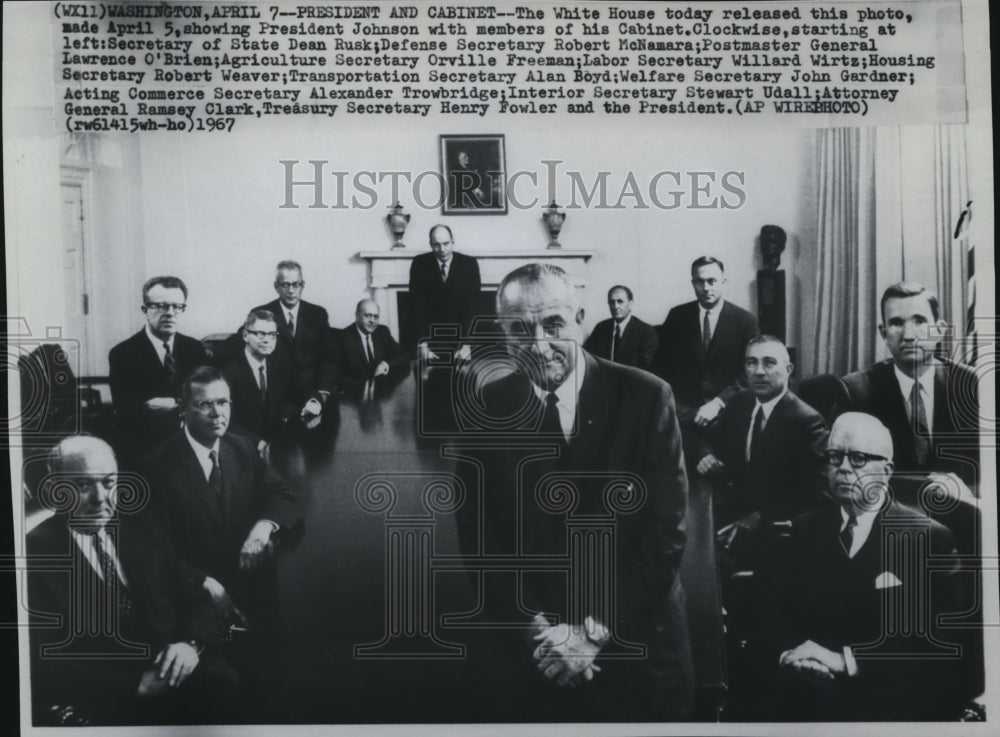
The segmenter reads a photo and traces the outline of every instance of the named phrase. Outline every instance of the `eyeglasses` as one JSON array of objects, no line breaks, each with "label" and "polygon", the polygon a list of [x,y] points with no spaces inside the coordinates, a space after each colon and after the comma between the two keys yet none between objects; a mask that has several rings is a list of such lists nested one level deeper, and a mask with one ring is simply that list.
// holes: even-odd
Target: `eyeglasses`
[{"label": "eyeglasses", "polygon": [[212,410],[213,408],[220,411],[227,409],[231,406],[231,399],[217,399],[215,400],[201,400],[193,403],[194,408],[200,412],[206,414]]},{"label": "eyeglasses", "polygon": [[281,281],[276,283],[276,287],[277,286],[282,289],[298,289],[303,287],[305,283],[304,281]]},{"label": "eyeglasses", "polygon": [[245,331],[250,335],[251,335],[259,339],[263,339],[268,338],[273,339],[277,337],[278,333],[275,331],[269,331],[249,330]]},{"label": "eyeglasses", "polygon": [[175,313],[183,313],[186,308],[186,304],[180,303],[158,302],[149,302],[144,304],[146,308],[159,312],[167,312],[172,309]]},{"label": "eyeglasses", "polygon": [[880,455],[870,454],[859,451],[844,451],[831,449],[824,452],[824,457],[827,464],[834,467],[840,466],[846,456],[853,468],[859,469],[863,467],[870,461],[875,460],[888,461],[889,459]]}]

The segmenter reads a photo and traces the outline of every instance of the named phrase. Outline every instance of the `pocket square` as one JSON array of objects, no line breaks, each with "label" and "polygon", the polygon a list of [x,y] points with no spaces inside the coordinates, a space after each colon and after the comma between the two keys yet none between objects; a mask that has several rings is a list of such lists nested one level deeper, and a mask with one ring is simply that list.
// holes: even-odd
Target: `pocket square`
[{"label": "pocket square", "polygon": [[879,590],[899,586],[903,584],[891,571],[885,571],[877,576],[875,583],[875,588]]}]

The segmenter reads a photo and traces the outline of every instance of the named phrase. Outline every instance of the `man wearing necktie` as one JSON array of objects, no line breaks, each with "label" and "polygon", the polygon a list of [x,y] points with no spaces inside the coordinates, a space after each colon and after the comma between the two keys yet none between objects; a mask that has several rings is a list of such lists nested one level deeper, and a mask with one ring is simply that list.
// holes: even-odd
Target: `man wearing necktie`
[{"label": "man wearing necktie", "polygon": [[364,299],[357,303],[354,323],[340,330],[335,337],[335,355],[339,385],[346,389],[353,388],[372,380],[380,380],[391,375],[397,376],[409,366],[409,357],[405,350],[395,341],[388,327],[380,325],[380,308],[374,300]]},{"label": "man wearing necktie", "polygon": [[[855,408],[875,415],[890,429],[896,451],[896,475],[923,479],[929,474],[950,476],[945,486],[959,489],[963,495],[977,495],[979,468],[979,413],[978,379],[972,367],[946,358],[938,352],[938,344],[946,330],[936,296],[920,284],[902,281],[887,288],[881,298],[882,320],[878,330],[892,356],[890,360],[877,363],[865,370],[844,377]],[[909,497],[910,489],[898,485],[900,493]]]},{"label": "man wearing necktie", "polygon": [[968,646],[967,626],[947,626],[946,615],[963,611],[968,605],[952,534],[944,526],[894,500],[889,482],[894,470],[891,432],[872,415],[848,412],[834,422],[825,454],[827,491],[834,503],[793,519],[790,538],[764,600],[770,602],[761,679],[761,705],[771,709],[770,718],[844,721],[957,719],[970,692],[975,655]]},{"label": "man wearing necktie", "polygon": [[759,333],[756,317],[725,299],[726,279],[723,262],[713,257],[704,256],[695,260],[691,265],[692,284],[697,300],[673,307],[659,330],[659,349],[653,361],[653,372],[667,380],[676,393],[678,410],[687,450],[699,440],[699,435],[712,425],[734,394],[744,388],[743,357],[747,341]]},{"label": "man wearing necktie", "polygon": [[249,313],[241,331],[244,347],[242,354],[231,358],[223,364],[221,370],[231,390],[232,408],[232,429],[250,437],[257,443],[258,453],[266,453],[271,443],[283,435],[291,436],[297,426],[314,427],[320,422],[323,404],[318,392],[307,394],[298,382],[298,374],[285,356],[276,350],[279,335],[276,316],[268,310],[254,310]]},{"label": "man wearing necktie", "polygon": [[[412,306],[415,349],[414,355],[435,361],[438,357],[433,348],[453,350],[457,360],[465,360],[470,356],[471,347],[461,339],[468,336],[475,318],[481,289],[481,280],[479,266],[475,258],[455,251],[455,241],[450,227],[442,224],[433,226],[428,233],[431,252],[419,254],[412,259],[409,275],[409,299]],[[448,330],[448,335],[441,339],[441,330]],[[437,332],[439,339],[427,342]]]},{"label": "man wearing necktie", "polygon": [[[327,309],[301,298],[306,285],[301,264],[295,261],[285,260],[278,263],[273,286],[279,298],[254,308],[251,312],[267,311],[275,318],[277,329],[274,352],[280,360],[292,366],[295,372],[295,385],[302,397],[311,396],[323,404],[335,389],[336,381],[331,331]],[[243,348],[243,341],[235,335],[227,343],[232,354],[238,354]],[[241,329],[235,333],[241,335]]]},{"label": "man wearing necktie", "polygon": [[733,395],[715,424],[706,435],[706,441],[696,456],[698,474],[713,482],[715,519],[723,548],[730,547],[736,535],[754,531],[762,522],[787,518],[808,510],[820,501],[825,484],[823,457],[828,435],[827,424],[821,415],[790,391],[789,382],[793,368],[785,345],[773,336],[762,335],[751,339],[745,349],[744,372],[749,388]]},{"label": "man wearing necktie", "polygon": [[[685,544],[686,476],[670,386],[651,374],[592,356],[580,346],[584,312],[565,272],[557,266],[531,263],[508,274],[498,287],[497,310],[511,362],[518,370],[482,388],[481,432],[497,441],[476,452],[479,463],[459,463],[458,472],[465,480],[467,498],[456,514],[460,543],[471,567],[482,554],[510,556],[509,569],[525,564],[515,587],[486,572],[479,573],[485,600],[507,596],[506,624],[482,633],[490,642],[471,647],[470,657],[482,663],[485,697],[492,705],[534,704],[527,719],[577,721],[600,719],[657,721],[683,718],[690,709],[693,685],[689,636],[678,569]],[[567,554],[575,520],[601,518],[615,531],[605,539],[601,571],[615,570],[611,581],[584,576],[569,583],[564,571],[542,569],[532,560]],[[640,642],[646,649],[641,656],[631,647]]]},{"label": "man wearing necktie", "polygon": [[616,285],[609,290],[607,299],[611,318],[597,323],[583,346],[592,354],[618,363],[648,370],[656,353],[658,342],[655,328],[632,314],[634,299],[631,289],[622,285]]},{"label": "man wearing necktie", "polygon": [[[62,616],[62,626],[45,628],[38,620],[32,631],[32,694],[35,725],[87,722],[91,724],[198,723],[225,721],[234,718],[235,672],[216,654],[220,636],[212,607],[176,556],[155,519],[141,509],[147,492],[135,475],[120,479],[112,448],[97,438],[81,436],[63,440],[51,451],[47,483],[53,492],[42,497],[58,505],[56,513],[27,535],[29,602],[35,617]],[[121,488],[131,488],[128,504],[118,509]],[[65,565],[53,568],[52,560]]]},{"label": "man wearing necktie", "polygon": [[150,453],[179,426],[178,399],[182,379],[197,366],[207,363],[210,357],[200,342],[178,332],[178,321],[186,309],[188,292],[186,285],[178,277],[162,276],[147,280],[142,289],[143,302],[141,309],[145,319],[145,326],[136,334],[112,348],[109,355],[109,380],[114,408],[120,427],[120,437],[115,443],[123,457],[125,465],[134,467],[143,456]]}]

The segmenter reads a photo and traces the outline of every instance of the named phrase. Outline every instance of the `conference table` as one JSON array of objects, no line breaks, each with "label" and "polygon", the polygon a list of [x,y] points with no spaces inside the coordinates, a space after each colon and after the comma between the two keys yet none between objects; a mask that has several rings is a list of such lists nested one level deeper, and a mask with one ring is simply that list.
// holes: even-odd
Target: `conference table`
[{"label": "conference table", "polygon": [[[282,544],[277,561],[278,647],[284,711],[275,719],[300,724],[518,721],[518,714],[496,713],[469,658],[474,629],[464,626],[477,603],[459,552],[453,511],[457,503],[455,464],[448,449],[461,444],[448,398],[454,375],[449,367],[419,373],[414,366],[408,372],[348,391],[327,404],[324,426],[297,451],[290,476],[304,498],[303,527]],[[689,499],[688,541],[681,574],[687,597],[699,703],[714,703],[726,686],[721,611],[710,496],[698,490]],[[695,718],[713,719],[712,708],[702,708]]]}]

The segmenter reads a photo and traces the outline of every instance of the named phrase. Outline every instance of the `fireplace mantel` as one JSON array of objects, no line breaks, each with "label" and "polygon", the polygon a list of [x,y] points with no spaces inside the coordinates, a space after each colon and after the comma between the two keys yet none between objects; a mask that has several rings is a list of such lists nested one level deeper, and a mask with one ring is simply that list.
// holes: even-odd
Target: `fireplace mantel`
[{"label": "fireplace mantel", "polygon": [[[495,289],[506,274],[527,263],[536,262],[555,264],[563,268],[576,288],[581,291],[585,290],[587,283],[587,264],[593,255],[591,251],[556,249],[537,249],[533,250],[490,250],[462,251],[467,255],[475,257],[479,264],[483,290]],[[388,251],[361,251],[357,256],[369,263],[369,284],[373,298],[380,306],[383,324],[387,325],[394,334],[399,337],[398,294],[408,289],[410,263],[414,257],[426,250],[397,249]]]}]

